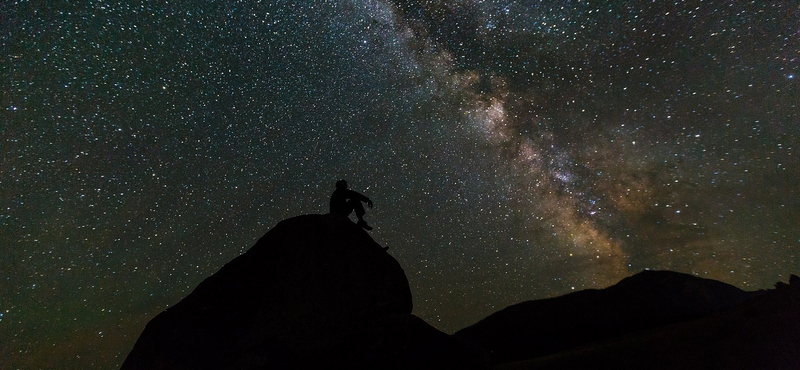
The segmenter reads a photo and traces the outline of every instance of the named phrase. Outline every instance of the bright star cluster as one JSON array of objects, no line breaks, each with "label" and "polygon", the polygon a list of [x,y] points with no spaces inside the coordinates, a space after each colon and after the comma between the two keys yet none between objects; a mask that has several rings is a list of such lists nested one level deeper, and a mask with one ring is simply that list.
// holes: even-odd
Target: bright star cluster
[{"label": "bright star cluster", "polygon": [[376,229],[370,234],[404,266],[414,295],[414,313],[445,332],[454,332],[510,304],[609,285],[644,269],[668,269],[720,280],[748,290],[767,288],[800,270],[800,85],[800,7],[792,1],[670,1],[354,0],[99,1],[40,3],[20,0],[3,4],[0,107],[0,368],[118,368],[149,320],[190,293],[197,284],[244,251],[277,222],[296,215],[327,212],[328,197],[341,177],[376,202],[365,218]]}]

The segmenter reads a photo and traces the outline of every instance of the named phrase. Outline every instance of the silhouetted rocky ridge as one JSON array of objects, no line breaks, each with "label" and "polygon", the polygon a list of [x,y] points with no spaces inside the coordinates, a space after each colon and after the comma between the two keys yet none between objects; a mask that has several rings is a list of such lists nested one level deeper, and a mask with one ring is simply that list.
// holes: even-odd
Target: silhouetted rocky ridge
[{"label": "silhouetted rocky ridge", "polygon": [[250,249],[201,283],[191,294],[150,321],[122,366],[122,370],[205,369],[489,369],[800,369],[800,278],[792,275],[789,284],[778,283],[775,290],[748,292],[722,282],[669,271],[644,271],[607,288],[585,290],[558,297],[514,304],[450,336],[412,315],[412,296],[406,276],[400,264],[362,229],[345,217],[330,214],[301,216],[281,221]]},{"label": "silhouetted rocky ridge", "polygon": [[458,332],[454,335],[482,347],[489,352],[496,369],[800,369],[800,279],[793,275],[789,284],[778,283],[776,290],[747,292],[721,282],[669,271],[644,271],[603,290],[586,290],[550,299],[531,301],[510,306]]},{"label": "silhouetted rocky ridge", "polygon": [[478,348],[469,348],[453,337],[441,332],[411,314],[413,304],[407,278],[401,266],[362,229],[345,217],[330,214],[301,216],[282,221],[266,234],[248,251],[230,262],[200,284],[189,296],[160,314],[148,324],[122,366],[123,370],[149,369],[320,369],[324,368],[387,369],[440,369],[445,368],[488,369],[488,359]]}]

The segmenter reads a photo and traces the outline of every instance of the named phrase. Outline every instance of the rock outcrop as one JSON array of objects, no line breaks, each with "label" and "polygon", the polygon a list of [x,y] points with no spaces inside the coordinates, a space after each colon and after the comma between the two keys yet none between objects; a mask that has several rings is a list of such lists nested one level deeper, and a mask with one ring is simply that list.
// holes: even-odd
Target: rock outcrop
[{"label": "rock outcrop", "polygon": [[365,232],[346,218],[334,215],[305,215],[282,221],[260,239],[249,251],[230,262],[204,281],[186,298],[157,316],[148,324],[122,366],[122,370],[155,369],[266,369],[347,368],[422,369],[444,368],[485,369],[489,361],[480,356],[480,351],[465,346],[457,339],[441,332],[411,314],[413,303],[407,279],[399,263]]}]

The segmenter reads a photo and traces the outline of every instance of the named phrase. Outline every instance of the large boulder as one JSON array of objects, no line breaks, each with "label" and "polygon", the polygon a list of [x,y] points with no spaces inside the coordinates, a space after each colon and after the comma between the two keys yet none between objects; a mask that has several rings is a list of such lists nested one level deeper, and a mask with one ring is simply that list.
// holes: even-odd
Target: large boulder
[{"label": "large boulder", "polygon": [[462,368],[480,368],[487,363],[458,340],[437,330],[411,314],[413,304],[408,282],[401,265],[363,230],[344,217],[333,215],[305,215],[282,221],[259,240],[249,251],[230,262],[204,281],[186,298],[160,314],[148,324],[121,369],[281,369],[346,367],[353,368],[436,368],[446,363]]}]

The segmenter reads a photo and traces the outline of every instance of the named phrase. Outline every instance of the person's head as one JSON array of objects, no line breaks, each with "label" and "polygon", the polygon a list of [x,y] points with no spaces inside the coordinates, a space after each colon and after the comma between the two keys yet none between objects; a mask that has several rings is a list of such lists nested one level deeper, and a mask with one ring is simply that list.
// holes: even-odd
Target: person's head
[{"label": "person's head", "polygon": [[346,181],[344,180],[340,180],[336,182],[336,188],[339,189],[347,189],[348,187],[348,185]]}]

